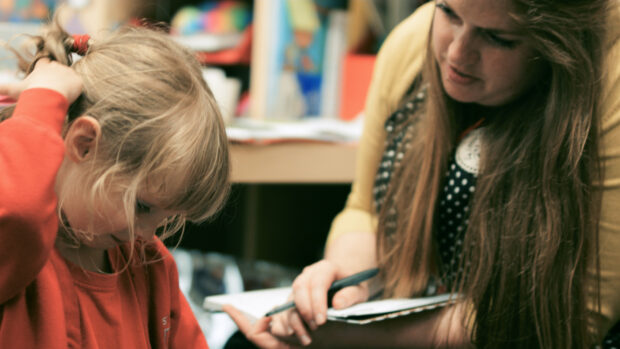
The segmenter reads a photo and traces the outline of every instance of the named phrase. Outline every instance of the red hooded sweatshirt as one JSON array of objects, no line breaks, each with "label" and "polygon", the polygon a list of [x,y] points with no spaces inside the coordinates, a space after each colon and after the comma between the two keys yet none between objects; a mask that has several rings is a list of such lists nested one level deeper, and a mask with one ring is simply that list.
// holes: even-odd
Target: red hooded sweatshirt
[{"label": "red hooded sweatshirt", "polygon": [[[24,91],[20,97],[12,117],[0,123],[0,348],[38,348],[55,349],[80,348],[208,348],[205,338],[185,298],[179,289],[177,269],[170,253],[159,239],[145,245],[146,254],[151,263],[131,262],[125,271],[115,274],[102,274],[86,271],[63,258],[54,247],[58,227],[57,200],[54,189],[55,177],[63,159],[64,149],[61,130],[69,104],[63,96],[52,90],[38,88]],[[125,245],[107,251],[114,270],[121,270],[128,262],[129,246]],[[139,256],[140,241],[133,256]]]}]

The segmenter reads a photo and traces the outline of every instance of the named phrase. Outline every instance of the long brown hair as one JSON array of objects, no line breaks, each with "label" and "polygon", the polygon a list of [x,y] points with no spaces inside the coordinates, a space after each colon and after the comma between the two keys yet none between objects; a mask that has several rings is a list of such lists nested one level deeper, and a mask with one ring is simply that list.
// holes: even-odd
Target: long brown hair
[{"label": "long brown hair", "polygon": [[[510,348],[539,347],[550,348],[588,348],[593,339],[587,328],[587,304],[598,279],[591,277],[590,271],[597,270],[598,217],[600,197],[596,187],[602,176],[598,150],[599,125],[597,105],[599,101],[602,57],[607,0],[585,0],[565,2],[550,0],[513,0],[515,11],[512,15],[547,66],[547,78],[515,102],[496,111],[500,116],[489,121],[485,130],[478,177],[461,262],[465,274],[453,288],[473,303],[472,340],[477,346],[485,348]],[[393,296],[408,296],[423,292],[435,267],[433,235],[436,203],[448,159],[455,145],[456,135],[467,125],[467,107],[449,98],[444,92],[429,41],[428,51],[422,75],[429,89],[426,107],[419,112],[403,166],[395,174],[388,200],[399,213],[396,233],[390,237],[385,228],[389,203],[381,210],[378,237],[378,259],[386,278],[386,294]]]}]

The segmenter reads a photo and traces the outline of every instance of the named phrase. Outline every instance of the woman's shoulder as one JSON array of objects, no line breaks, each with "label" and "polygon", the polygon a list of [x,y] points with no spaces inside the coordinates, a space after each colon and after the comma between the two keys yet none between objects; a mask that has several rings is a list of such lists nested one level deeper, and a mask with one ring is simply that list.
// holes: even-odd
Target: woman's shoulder
[{"label": "woman's shoulder", "polygon": [[434,2],[430,2],[421,6],[392,30],[380,48],[377,58],[373,75],[373,84],[375,93],[380,95],[389,106],[393,107],[397,106],[403,95],[421,70],[423,62],[426,55],[427,45],[434,9]]},{"label": "woman's shoulder", "polygon": [[429,1],[419,7],[410,15],[396,26],[390,33],[386,39],[382,47],[382,50],[386,49],[405,50],[413,46],[417,48],[424,48],[427,40],[431,24],[435,6],[433,1]]},{"label": "woman's shoulder", "polygon": [[613,1],[613,3],[607,23],[608,27],[604,60],[604,66],[602,70],[603,78],[602,104],[600,109],[602,114],[603,130],[607,130],[612,127],[617,127],[620,123],[620,85],[620,55],[620,0]]},{"label": "woman's shoulder", "polygon": [[392,30],[383,43],[379,52],[379,59],[383,58],[392,64],[396,63],[397,67],[409,63],[413,57],[422,56],[425,50],[434,11],[434,2],[430,2],[421,6]]}]

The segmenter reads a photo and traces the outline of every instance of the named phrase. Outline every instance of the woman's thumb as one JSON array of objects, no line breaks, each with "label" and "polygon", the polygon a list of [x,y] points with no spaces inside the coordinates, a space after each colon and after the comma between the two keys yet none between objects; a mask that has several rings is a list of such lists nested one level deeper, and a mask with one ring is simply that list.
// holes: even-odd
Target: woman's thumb
[{"label": "woman's thumb", "polygon": [[366,287],[360,286],[359,285],[345,288],[336,293],[332,299],[332,304],[333,308],[338,309],[346,308],[358,303],[366,301],[368,297],[368,291]]}]

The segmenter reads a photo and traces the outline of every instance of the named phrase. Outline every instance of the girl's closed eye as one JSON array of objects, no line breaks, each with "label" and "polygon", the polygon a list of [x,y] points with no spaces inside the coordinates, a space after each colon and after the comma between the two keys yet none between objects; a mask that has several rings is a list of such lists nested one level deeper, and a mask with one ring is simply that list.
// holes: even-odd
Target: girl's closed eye
[{"label": "girl's closed eye", "polygon": [[150,213],[151,209],[151,205],[148,204],[141,200],[137,199],[136,202],[136,212],[139,214],[146,214]]}]

